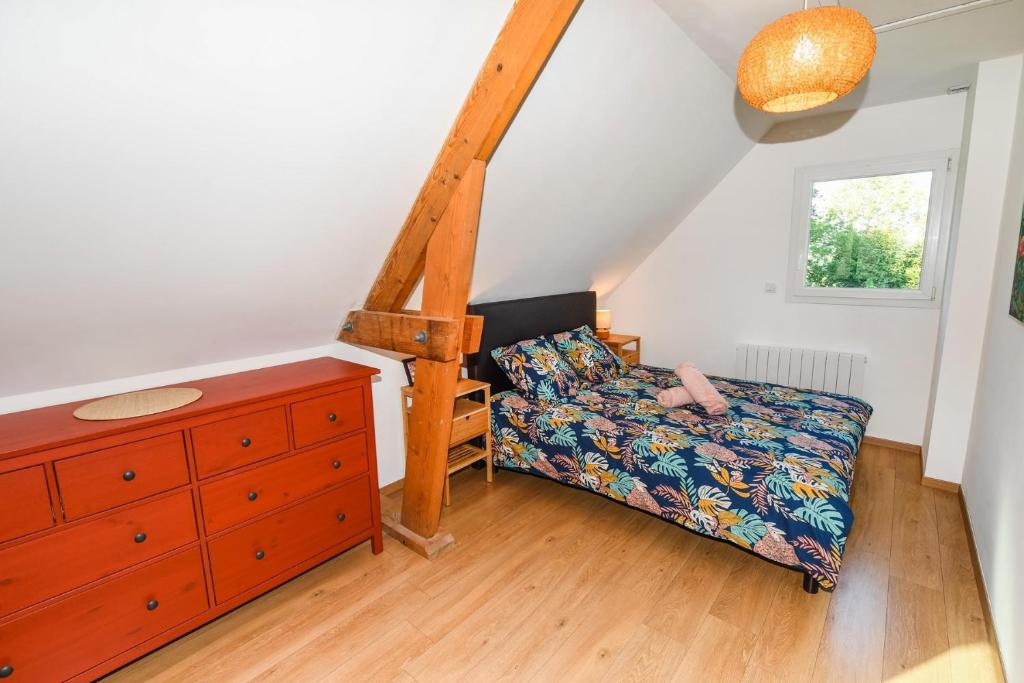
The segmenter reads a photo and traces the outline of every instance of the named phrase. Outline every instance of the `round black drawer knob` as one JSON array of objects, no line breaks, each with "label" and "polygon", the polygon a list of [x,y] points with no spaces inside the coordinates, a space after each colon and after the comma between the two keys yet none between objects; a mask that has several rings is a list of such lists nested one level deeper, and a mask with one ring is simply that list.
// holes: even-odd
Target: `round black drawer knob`
[{"label": "round black drawer knob", "polygon": [[122,477],[124,481],[130,481],[135,480],[136,474],[133,470],[128,470],[123,473]]},{"label": "round black drawer knob", "polygon": [[339,513],[337,516],[337,520],[340,522],[344,522],[346,518],[346,517],[345,513]]},{"label": "round black drawer knob", "polygon": [[255,553],[256,560],[260,560],[264,559],[265,555],[264,551],[260,550]]},{"label": "round black drawer knob", "polygon": [[146,606],[147,610],[151,611],[155,610],[159,606],[159,602],[154,599],[147,601]]},{"label": "round black drawer knob", "polygon": [[246,437],[241,440],[241,443],[242,447],[248,447],[252,444],[251,440],[247,437]]},{"label": "round black drawer knob", "polygon": [[335,460],[333,461],[332,462],[332,467],[335,469],[340,469],[342,464],[340,460]]},{"label": "round black drawer knob", "polygon": [[337,417],[335,413],[330,413],[328,416],[328,420],[332,422],[336,422]]},{"label": "round black drawer knob", "polygon": [[0,668],[0,678],[7,678],[11,676],[14,672],[14,668],[10,665],[5,665]]},{"label": "round black drawer knob", "polygon": [[147,538],[147,534],[143,532],[138,532],[134,537],[135,543],[143,543]]},{"label": "round black drawer knob", "polygon": [[258,494],[254,491],[250,491],[247,495],[248,500],[250,501],[254,501],[258,498]]}]

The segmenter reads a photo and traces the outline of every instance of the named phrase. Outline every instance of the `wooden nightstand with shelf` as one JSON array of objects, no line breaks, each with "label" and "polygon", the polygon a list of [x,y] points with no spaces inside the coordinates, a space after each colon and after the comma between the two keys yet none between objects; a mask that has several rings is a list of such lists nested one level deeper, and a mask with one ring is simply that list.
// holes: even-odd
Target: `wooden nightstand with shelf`
[{"label": "wooden nightstand with shelf", "polygon": [[[628,335],[611,333],[608,338],[602,340],[609,348],[615,354],[624,361],[630,364],[640,364],[641,342],[641,337],[638,335]],[[634,348],[625,348],[631,344],[635,344]]]},{"label": "wooden nightstand with shelf", "polygon": [[[456,387],[456,394],[448,456],[447,474],[444,491],[444,502],[446,506],[451,505],[450,490],[450,475],[480,461],[484,461],[487,483],[493,482],[493,471],[490,426],[490,383],[461,378]],[[409,431],[409,418],[412,408],[413,386],[406,386],[401,389],[402,399],[404,433],[407,447]],[[482,402],[471,398],[472,394],[482,394]],[[472,443],[473,439],[482,442],[482,446]]]}]

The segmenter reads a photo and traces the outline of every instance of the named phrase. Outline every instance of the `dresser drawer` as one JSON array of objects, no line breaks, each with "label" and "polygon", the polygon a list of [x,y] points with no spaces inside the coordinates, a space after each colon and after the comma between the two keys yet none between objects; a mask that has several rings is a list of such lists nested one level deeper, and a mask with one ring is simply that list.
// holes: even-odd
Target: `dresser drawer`
[{"label": "dresser drawer", "polygon": [[353,482],[319,495],[300,504],[248,525],[209,542],[209,547],[216,601],[223,602],[321,552],[338,545],[348,538],[371,527],[368,477],[361,477]]},{"label": "dresser drawer", "polygon": [[208,606],[199,549],[191,549],[64,600],[0,627],[0,667],[11,666],[10,681],[53,681],[64,680],[202,613]]},{"label": "dresser drawer", "polygon": [[9,540],[53,526],[54,520],[51,503],[43,466],[40,465],[0,475],[0,542]]},{"label": "dresser drawer", "polygon": [[291,409],[296,449],[365,427],[365,418],[363,407],[362,389],[358,387],[292,404]]},{"label": "dresser drawer", "polygon": [[473,437],[481,435],[489,429],[486,405],[466,399],[460,399],[456,401],[451,429],[450,444],[454,445],[464,442]]},{"label": "dresser drawer", "polygon": [[191,430],[192,439],[198,475],[204,477],[289,451],[285,407],[278,407],[196,427]]},{"label": "dresser drawer", "polygon": [[189,476],[182,433],[176,432],[55,462],[55,467],[65,518],[75,519],[168,490],[189,482]]},{"label": "dresser drawer", "polygon": [[200,486],[206,532],[212,534],[245,521],[255,516],[330,487],[367,471],[367,452],[365,435],[357,435],[226,478]]},{"label": "dresser drawer", "polygon": [[184,491],[172,496],[106,515],[74,527],[56,532],[0,551],[0,617],[22,608],[88,583],[196,540],[197,534],[191,491]]}]

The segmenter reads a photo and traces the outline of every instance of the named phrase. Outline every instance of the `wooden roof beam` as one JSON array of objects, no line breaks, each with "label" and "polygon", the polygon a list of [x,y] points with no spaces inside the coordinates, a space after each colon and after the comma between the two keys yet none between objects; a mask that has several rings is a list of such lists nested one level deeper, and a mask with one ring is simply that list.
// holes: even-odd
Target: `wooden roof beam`
[{"label": "wooden roof beam", "polygon": [[400,312],[424,271],[427,244],[473,159],[488,162],[579,6],[583,0],[518,0],[513,7],[480,72],[367,297],[364,308],[375,311]]}]

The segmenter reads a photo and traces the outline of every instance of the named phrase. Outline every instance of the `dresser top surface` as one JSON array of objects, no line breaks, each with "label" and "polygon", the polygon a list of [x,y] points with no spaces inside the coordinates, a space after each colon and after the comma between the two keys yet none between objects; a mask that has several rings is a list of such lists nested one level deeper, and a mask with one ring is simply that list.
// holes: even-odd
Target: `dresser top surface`
[{"label": "dresser top surface", "polygon": [[0,461],[33,452],[171,422],[295,392],[367,378],[379,373],[378,369],[328,357],[314,359],[171,385],[198,388],[204,395],[195,402],[174,410],[135,418],[105,421],[89,421],[76,419],[72,414],[76,408],[95,399],[0,415]]}]

